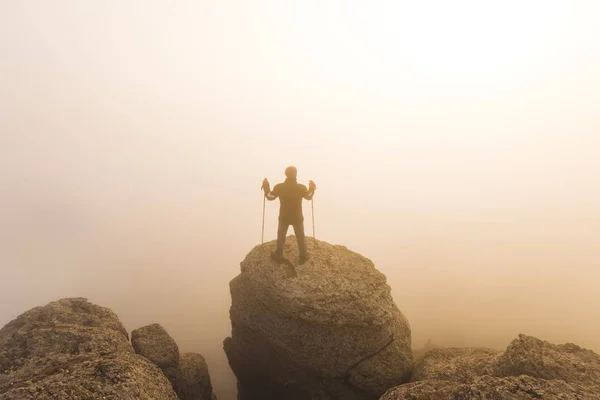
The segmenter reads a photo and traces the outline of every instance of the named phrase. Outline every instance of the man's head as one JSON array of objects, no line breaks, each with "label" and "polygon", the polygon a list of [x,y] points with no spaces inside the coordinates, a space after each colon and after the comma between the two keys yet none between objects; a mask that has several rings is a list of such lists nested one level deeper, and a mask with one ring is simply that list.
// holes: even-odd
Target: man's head
[{"label": "man's head", "polygon": [[285,172],[285,176],[290,179],[296,179],[297,177],[297,170],[294,166],[290,166],[286,168]]}]

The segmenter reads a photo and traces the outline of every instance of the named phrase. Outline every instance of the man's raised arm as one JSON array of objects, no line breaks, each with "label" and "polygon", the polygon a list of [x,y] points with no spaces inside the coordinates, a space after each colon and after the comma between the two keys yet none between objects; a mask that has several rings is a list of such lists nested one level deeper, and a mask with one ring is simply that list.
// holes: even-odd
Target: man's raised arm
[{"label": "man's raised arm", "polygon": [[264,178],[261,188],[264,192],[264,196],[270,201],[274,200],[278,197],[278,193],[271,192],[270,185],[270,184],[267,179],[268,178]]},{"label": "man's raised arm", "polygon": [[315,183],[311,180],[310,179],[308,189],[303,196],[304,198],[308,200],[312,200],[316,187]]}]

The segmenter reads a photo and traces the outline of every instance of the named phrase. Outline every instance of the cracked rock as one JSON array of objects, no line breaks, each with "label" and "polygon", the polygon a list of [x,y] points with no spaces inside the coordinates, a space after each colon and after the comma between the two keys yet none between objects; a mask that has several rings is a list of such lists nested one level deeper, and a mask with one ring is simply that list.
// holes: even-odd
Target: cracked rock
[{"label": "cracked rock", "polygon": [[289,262],[277,264],[269,257],[275,246],[275,241],[255,247],[241,263],[241,273],[230,282],[232,301],[230,312],[233,334],[223,342],[229,362],[238,379],[242,399],[267,398],[303,399],[376,399],[388,389],[406,381],[412,364],[411,336],[409,323],[394,303],[384,275],[376,269],[370,260],[342,246],[334,246],[325,242],[309,240],[308,244],[311,257],[307,263],[297,266],[298,255],[294,238],[287,238],[284,254]]}]

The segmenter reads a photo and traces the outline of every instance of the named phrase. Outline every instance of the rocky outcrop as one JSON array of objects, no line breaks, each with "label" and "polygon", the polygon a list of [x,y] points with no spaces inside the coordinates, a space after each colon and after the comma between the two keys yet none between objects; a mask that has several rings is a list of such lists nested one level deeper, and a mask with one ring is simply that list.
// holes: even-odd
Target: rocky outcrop
[{"label": "rocky outcrop", "polygon": [[[410,325],[394,303],[385,276],[376,269],[370,260],[342,246],[334,246],[327,243],[309,241],[311,259],[301,266],[291,262],[277,264],[268,257],[275,246],[275,242],[255,247],[241,263],[241,273],[230,282],[232,301],[230,312],[233,335],[225,340],[224,346],[229,362],[239,381],[244,398],[329,399],[376,399],[389,388],[406,381],[412,362]],[[295,240],[288,238],[285,253],[290,260],[298,259]]]},{"label": "rocky outcrop", "polygon": [[494,400],[598,400],[598,389],[588,386],[576,384],[571,384],[561,380],[546,380],[523,375],[518,377],[506,377],[502,378],[489,376],[476,377],[471,383],[464,383],[442,380],[430,380],[411,383],[394,388],[385,393],[380,400],[479,400],[487,399]]},{"label": "rocky outcrop", "polygon": [[[576,383],[588,385],[592,384],[600,388],[600,356],[594,352],[571,343],[556,345],[527,335],[519,335],[508,347],[495,365],[494,374],[498,376],[510,376],[527,375],[548,380],[560,379],[570,383]],[[600,399],[600,389],[598,396]]]},{"label": "rocky outcrop", "polygon": [[435,348],[427,352],[422,359],[417,362],[412,372],[411,381],[436,380],[447,380],[462,383],[472,382],[476,377],[491,373],[492,366],[500,351],[483,348]]},{"label": "rocky outcrop", "polygon": [[136,399],[159,400],[177,400],[176,396],[169,382],[154,364],[136,354],[128,339],[128,334],[116,315],[110,310],[93,304],[82,298],[69,298],[50,303],[43,307],[37,307],[24,313],[0,330],[0,400],[91,399],[132,400]]},{"label": "rocky outcrop", "polygon": [[383,396],[381,400],[419,399],[423,400],[434,399],[438,400],[469,399],[536,399],[591,400],[600,398],[600,355],[572,344],[554,345],[531,336],[519,335],[504,352],[489,349],[475,348],[441,348],[429,350],[416,364],[412,374],[412,383],[400,386],[389,391]]},{"label": "rocky outcrop", "polygon": [[178,346],[174,340],[161,325],[155,323],[132,331],[132,341],[133,347],[137,353],[146,358],[160,368],[171,383],[180,400],[211,400],[217,397],[212,393],[212,385],[205,360],[200,354],[188,353],[180,354]]}]

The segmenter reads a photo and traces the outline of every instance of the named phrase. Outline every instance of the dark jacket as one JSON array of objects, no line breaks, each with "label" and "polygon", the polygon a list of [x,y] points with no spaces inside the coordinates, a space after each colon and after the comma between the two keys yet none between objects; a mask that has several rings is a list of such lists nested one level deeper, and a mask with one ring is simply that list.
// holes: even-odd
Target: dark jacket
[{"label": "dark jacket", "polygon": [[305,199],[310,200],[313,194],[309,192],[306,186],[302,184],[300,184],[295,180],[286,179],[284,183],[277,184],[271,192],[271,196],[280,198],[280,205],[279,220],[291,224],[297,223],[303,221],[302,204],[302,200]]}]

